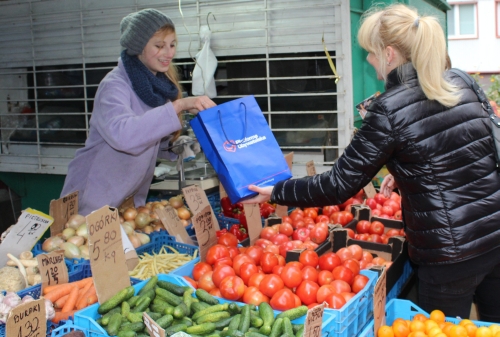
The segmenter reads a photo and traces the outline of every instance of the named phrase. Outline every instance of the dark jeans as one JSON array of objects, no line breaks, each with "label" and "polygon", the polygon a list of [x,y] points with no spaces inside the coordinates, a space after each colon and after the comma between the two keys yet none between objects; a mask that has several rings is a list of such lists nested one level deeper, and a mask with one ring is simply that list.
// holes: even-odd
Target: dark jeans
[{"label": "dark jeans", "polygon": [[456,281],[442,284],[431,284],[419,279],[419,306],[424,310],[430,313],[433,309],[441,309],[447,317],[454,317],[469,318],[472,303],[474,298],[478,310],[479,320],[487,322],[500,322],[500,263],[491,269],[479,274]]}]

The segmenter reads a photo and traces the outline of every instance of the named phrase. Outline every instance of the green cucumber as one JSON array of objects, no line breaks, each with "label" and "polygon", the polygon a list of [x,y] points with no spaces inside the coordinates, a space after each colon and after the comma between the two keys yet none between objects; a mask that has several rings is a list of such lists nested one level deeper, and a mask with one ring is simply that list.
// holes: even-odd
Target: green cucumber
[{"label": "green cucumber", "polygon": [[154,290],[155,286],[156,287],[158,281],[158,277],[156,274],[154,277],[153,275],[138,293],[138,295],[141,295],[150,290]]},{"label": "green cucumber", "polygon": [[229,304],[228,309],[228,310],[231,314],[232,315],[240,314],[242,309],[241,307],[236,304],[236,303],[233,302]]},{"label": "green cucumber", "polygon": [[145,328],[145,324],[142,322],[136,322],[134,323],[127,323],[125,326],[121,327],[120,327],[119,331],[125,331],[127,330],[137,332],[141,331]]},{"label": "green cucumber", "polygon": [[215,312],[223,311],[227,311],[228,307],[228,304],[226,303],[222,304],[219,304],[213,305],[207,308],[197,312],[191,317],[193,320],[197,320],[200,317],[207,314]]},{"label": "green cucumber", "polygon": [[105,314],[101,317],[101,321],[100,325],[105,326],[107,326],[109,322],[111,316],[115,313],[121,313],[121,307],[116,307],[114,308]]},{"label": "green cucumber", "polygon": [[165,329],[169,327],[172,323],[174,319],[172,315],[165,315],[156,320],[155,321],[161,328]]},{"label": "green cucumber", "polygon": [[197,312],[209,307],[210,307],[210,305],[204,302],[192,302],[190,306],[191,311],[196,313]]},{"label": "green cucumber", "polygon": [[304,324],[293,324],[292,322],[292,325],[294,333],[298,333],[296,332],[299,331],[302,327],[303,329]]},{"label": "green cucumber", "polygon": [[257,332],[252,332],[254,331],[250,332],[250,331],[246,333],[245,332],[245,337],[267,337],[267,336]]},{"label": "green cucumber", "polygon": [[117,337],[136,337],[137,335],[138,334],[134,331],[130,330],[121,330],[117,332]]},{"label": "green cucumber", "polygon": [[187,316],[191,315],[191,304],[195,302],[193,302],[194,298],[192,295],[194,292],[195,291],[192,288],[186,289],[183,295],[183,301],[186,305],[188,310]]},{"label": "green cucumber", "polygon": [[236,314],[233,319],[228,326],[228,330],[237,330],[239,326],[241,319],[241,314]]},{"label": "green cucumber", "polygon": [[135,313],[131,312],[126,316],[128,320],[128,321],[132,323],[139,322],[143,322],[143,314],[144,313],[140,312]]},{"label": "green cucumber", "polygon": [[222,329],[228,326],[233,319],[233,317],[229,317],[229,318],[218,320],[220,321],[214,322],[216,326],[216,329]]},{"label": "green cucumber", "polygon": [[292,324],[289,318],[288,317],[284,317],[283,320],[283,330],[284,334],[286,334],[293,337],[295,335],[293,329]]},{"label": "green cucumber", "polygon": [[174,308],[173,314],[173,318],[174,317],[178,319],[182,318],[188,315],[189,313],[189,309],[185,303],[183,302]]},{"label": "green cucumber", "polygon": [[250,324],[252,327],[259,328],[262,326],[263,326],[263,320],[262,318],[251,315],[250,320]]},{"label": "green cucumber", "polygon": [[303,305],[299,306],[299,307],[287,310],[282,312],[275,317],[278,318],[283,318],[287,317],[292,321],[303,316],[307,314],[308,308],[307,306]]},{"label": "green cucumber", "polygon": [[219,303],[219,301],[214,297],[206,291],[202,289],[197,289],[195,293],[197,298],[201,301],[202,301],[211,305],[215,305]]},{"label": "green cucumber", "polygon": [[148,308],[151,301],[151,298],[150,298],[146,296],[142,296],[142,298],[138,301],[136,306],[130,311],[133,312],[144,312]]},{"label": "green cucumber", "polygon": [[174,306],[176,306],[183,302],[181,298],[173,293],[165,289],[158,287],[156,287],[155,291],[157,296],[161,297],[163,299],[168,303]]},{"label": "green cucumber", "polygon": [[189,334],[197,334],[202,335],[209,334],[216,330],[216,328],[215,324],[211,322],[206,322],[208,323],[203,323],[198,325],[194,325],[192,326],[187,328],[185,332]]},{"label": "green cucumber", "polygon": [[277,337],[281,336],[283,329],[283,318],[277,318],[274,322],[272,326],[271,335],[270,333],[269,337]]},{"label": "green cucumber", "polygon": [[202,316],[197,319],[196,318],[196,323],[199,324],[210,322],[215,323],[221,320],[225,319],[230,318],[230,316],[229,312],[225,311],[219,311],[221,312],[210,313]]},{"label": "green cucumber", "polygon": [[116,294],[102,304],[98,307],[98,313],[102,315],[106,313],[112,309],[120,305],[124,301],[125,301],[130,298],[134,295],[135,289],[131,286],[130,286],[121,290]]},{"label": "green cucumber", "polygon": [[112,336],[116,335],[119,330],[120,327],[122,322],[122,317],[120,313],[114,313],[110,318],[107,326],[106,329],[109,335]]},{"label": "green cucumber", "polygon": [[246,305],[242,308],[241,319],[238,329],[240,331],[245,334],[248,330],[250,326],[250,307],[247,305]]},{"label": "green cucumber", "polygon": [[184,293],[186,289],[185,287],[174,284],[168,281],[160,280],[157,282],[157,286],[170,292],[178,296],[182,296]]},{"label": "green cucumber", "polygon": [[259,306],[259,314],[263,321],[263,325],[261,327],[259,331],[260,333],[268,336],[270,335],[272,330],[272,326],[275,320],[274,316],[274,312],[270,305],[266,302],[262,302]]},{"label": "green cucumber", "polygon": [[126,317],[130,311],[130,306],[128,302],[127,301],[123,301],[125,302],[122,302],[121,307],[121,315],[125,317]]},{"label": "green cucumber", "polygon": [[304,326],[303,326],[296,332],[295,337],[302,337],[304,332]]},{"label": "green cucumber", "polygon": [[136,295],[134,296],[132,296],[129,300],[128,298],[127,302],[132,309],[136,304],[140,297],[141,296]]},{"label": "green cucumber", "polygon": [[165,330],[165,334],[166,336],[170,336],[176,333],[176,332],[183,331],[185,332],[187,328],[188,327],[184,324],[175,324],[177,325],[172,325],[166,329]]}]

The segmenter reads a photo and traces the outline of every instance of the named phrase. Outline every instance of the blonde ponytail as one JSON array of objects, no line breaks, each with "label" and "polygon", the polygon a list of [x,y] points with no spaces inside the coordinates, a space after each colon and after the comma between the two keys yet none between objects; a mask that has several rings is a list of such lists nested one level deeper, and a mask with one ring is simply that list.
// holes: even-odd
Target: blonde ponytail
[{"label": "blonde ponytail", "polygon": [[[365,13],[358,34],[358,41],[362,48],[375,55],[379,61],[379,73],[385,76],[386,68],[384,53],[386,47],[390,46],[397,50],[400,57],[400,65],[411,61],[417,73],[420,84],[424,93],[429,100],[435,100],[447,107],[455,106],[460,100],[458,88],[445,80],[444,73],[447,67],[447,53],[444,33],[437,19],[429,16],[419,17],[416,11],[405,5],[395,4],[382,9],[374,8]],[[401,77],[401,67],[397,67]]]}]

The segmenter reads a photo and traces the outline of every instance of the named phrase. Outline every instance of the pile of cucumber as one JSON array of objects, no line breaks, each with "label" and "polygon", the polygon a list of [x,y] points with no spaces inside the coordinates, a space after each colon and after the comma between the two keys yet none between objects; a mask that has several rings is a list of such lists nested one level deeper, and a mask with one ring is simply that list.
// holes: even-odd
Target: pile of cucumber
[{"label": "pile of cucumber", "polygon": [[135,289],[131,286],[122,290],[110,299],[99,306],[98,313],[102,315],[97,321],[107,332],[110,336],[127,337],[150,337],[143,320],[143,311],[147,313],[161,328],[165,329],[166,337],[181,331],[193,336],[221,337],[302,337],[304,328],[302,324],[292,324],[291,321],[307,314],[308,307],[302,306],[282,312],[275,317],[274,312],[268,303],[263,302],[258,307],[250,304],[240,306],[235,303],[221,303],[214,297],[207,292],[201,289],[194,290],[190,287],[185,287],[161,280],[154,275],[135,296]]}]

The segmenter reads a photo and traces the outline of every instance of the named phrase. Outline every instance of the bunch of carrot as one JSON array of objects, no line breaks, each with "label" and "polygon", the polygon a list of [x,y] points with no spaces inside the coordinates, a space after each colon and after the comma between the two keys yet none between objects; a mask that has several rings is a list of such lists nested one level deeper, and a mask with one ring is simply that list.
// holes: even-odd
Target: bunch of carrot
[{"label": "bunch of carrot", "polygon": [[75,312],[97,302],[97,296],[92,277],[89,277],[75,282],[43,287],[43,294],[44,298],[48,299],[53,303],[56,312],[52,322],[57,323],[62,320],[68,320],[70,316],[74,316]]}]

